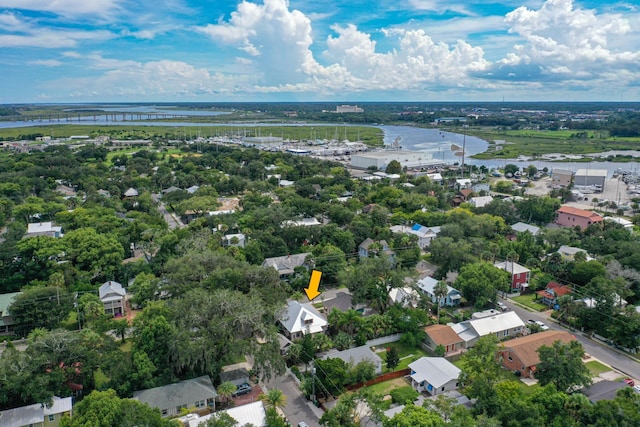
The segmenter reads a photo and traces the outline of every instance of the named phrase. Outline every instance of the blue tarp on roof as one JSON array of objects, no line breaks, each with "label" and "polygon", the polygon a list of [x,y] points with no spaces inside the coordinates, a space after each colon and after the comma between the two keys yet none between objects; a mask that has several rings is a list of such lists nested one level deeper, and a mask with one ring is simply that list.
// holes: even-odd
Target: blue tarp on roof
[{"label": "blue tarp on roof", "polygon": [[416,231],[420,230],[423,226],[419,224],[415,224],[412,226],[412,230]]}]

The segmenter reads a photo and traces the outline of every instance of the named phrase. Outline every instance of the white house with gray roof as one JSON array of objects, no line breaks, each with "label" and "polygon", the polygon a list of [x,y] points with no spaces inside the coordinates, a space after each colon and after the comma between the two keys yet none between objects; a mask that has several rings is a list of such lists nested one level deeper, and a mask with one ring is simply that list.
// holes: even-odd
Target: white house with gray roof
[{"label": "white house with gray roof", "polygon": [[125,302],[126,292],[120,283],[113,281],[108,281],[99,287],[99,297],[104,307],[105,313],[110,315],[117,316],[125,314]]},{"label": "white house with gray roof", "polygon": [[418,246],[423,250],[429,247],[431,241],[436,238],[442,228],[439,226],[426,227],[419,224],[414,224],[413,226],[397,225],[391,226],[390,228],[393,233],[397,233],[409,235],[414,235],[418,237]]},{"label": "white house with gray roof", "polygon": [[[438,282],[439,281],[429,276],[428,276],[417,282],[418,289],[426,296],[431,299],[432,303],[436,304],[438,299],[435,294],[435,288]],[[459,291],[447,285],[447,294],[439,302],[440,306],[458,306],[462,297]]]},{"label": "white house with gray roof", "polygon": [[419,392],[424,392],[432,396],[456,389],[459,385],[458,379],[462,371],[443,357],[423,357],[407,365],[411,370],[410,376],[412,386]]},{"label": "white house with gray roof", "polygon": [[328,323],[324,316],[310,303],[302,304],[297,301],[289,301],[287,307],[286,311],[282,316],[279,321],[282,326],[285,336],[292,340],[297,339],[308,333],[313,334],[325,332]]},{"label": "white house with gray roof", "polygon": [[168,417],[178,415],[181,409],[194,407],[200,409],[210,407],[215,411],[215,400],[218,395],[208,375],[172,384],[134,392],[133,399],[146,403],[153,408],[159,409],[163,417]]},{"label": "white house with gray roof", "polygon": [[382,374],[382,359],[367,346],[362,346],[340,351],[331,351],[321,357],[323,360],[333,358],[338,358],[353,366],[354,366],[363,361],[371,361],[375,366],[375,371],[377,375]]}]

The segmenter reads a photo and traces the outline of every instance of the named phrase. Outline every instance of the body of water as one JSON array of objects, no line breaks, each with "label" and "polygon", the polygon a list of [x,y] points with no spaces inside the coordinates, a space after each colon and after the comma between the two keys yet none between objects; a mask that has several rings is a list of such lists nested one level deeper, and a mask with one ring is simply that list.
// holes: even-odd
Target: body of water
[{"label": "body of water", "polygon": [[384,141],[385,145],[391,145],[397,137],[401,138],[399,142],[403,150],[427,152],[431,154],[434,160],[441,160],[447,163],[461,162],[462,157],[455,152],[461,150],[452,150],[453,145],[460,148],[464,147],[466,164],[472,164],[470,157],[471,155],[481,153],[487,150],[489,143],[479,138],[467,135],[453,133],[436,129],[428,129],[406,126],[379,126],[384,132]]},{"label": "body of water", "polygon": [[[524,168],[532,164],[539,168],[576,170],[583,168],[607,170],[610,176],[618,169],[627,170],[636,172],[640,171],[640,162],[605,162],[601,161],[581,162],[570,161],[554,162],[538,160],[500,159],[485,160],[473,159],[472,155],[484,152],[489,145],[488,141],[472,136],[454,133],[437,129],[406,126],[377,125],[384,133],[384,145],[391,145],[397,137],[401,137],[399,142],[403,150],[429,152],[435,160],[441,160],[447,164],[462,163],[461,150],[464,145],[465,163],[479,166],[483,165],[490,169],[495,168],[503,168],[506,164],[513,163]],[[319,123],[212,123],[170,122],[159,120],[140,121],[136,120],[121,120],[122,116],[133,119],[139,115],[154,114],[204,116],[213,116],[229,114],[225,112],[205,111],[169,110],[146,106],[138,107],[105,107],[99,109],[114,113],[112,114],[79,117],[72,121],[58,120],[0,122],[0,128],[11,128],[35,126],[51,126],[67,124],[93,125],[152,126],[191,127],[207,128],[216,127],[234,127],[243,128],[273,126],[301,126],[330,127],[357,126],[359,125]],[[113,114],[116,114],[116,121],[113,121]]]},{"label": "body of water", "polygon": [[[539,160],[499,159],[475,159],[470,156],[486,151],[489,142],[476,137],[443,131],[436,129],[426,129],[403,126],[381,126],[385,133],[384,144],[391,144],[397,136],[401,137],[400,144],[403,150],[428,152],[432,154],[434,159],[442,160],[448,164],[461,163],[462,159],[452,148],[452,144],[458,147],[465,146],[465,164],[484,166],[490,169],[497,168],[503,168],[507,164],[514,164],[524,168],[532,164],[539,169],[563,169],[575,172],[579,169],[606,169],[610,178],[617,169],[635,172],[640,172],[640,162],[612,162],[602,161],[580,162],[569,160],[558,162]],[[633,152],[625,152],[621,151],[620,154],[633,154]]]}]

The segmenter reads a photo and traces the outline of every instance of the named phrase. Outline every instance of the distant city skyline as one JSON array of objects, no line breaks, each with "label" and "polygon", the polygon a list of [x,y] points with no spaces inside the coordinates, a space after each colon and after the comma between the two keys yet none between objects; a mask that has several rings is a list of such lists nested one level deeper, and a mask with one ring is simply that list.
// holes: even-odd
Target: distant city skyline
[{"label": "distant city skyline", "polygon": [[640,101],[640,7],[632,2],[616,1],[529,0],[463,1],[431,0],[327,0],[312,2],[301,0],[253,0],[247,1],[193,0],[0,0],[0,103],[95,102],[288,102],[461,101]]}]

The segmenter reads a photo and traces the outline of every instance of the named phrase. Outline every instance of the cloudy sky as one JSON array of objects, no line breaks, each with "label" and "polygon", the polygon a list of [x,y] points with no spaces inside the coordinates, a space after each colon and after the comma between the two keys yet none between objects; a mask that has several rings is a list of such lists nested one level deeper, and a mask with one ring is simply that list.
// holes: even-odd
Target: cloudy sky
[{"label": "cloudy sky", "polygon": [[492,101],[640,101],[640,6],[636,0],[464,0],[249,0],[240,2],[231,0],[0,0],[0,103],[24,102],[215,101]]}]

